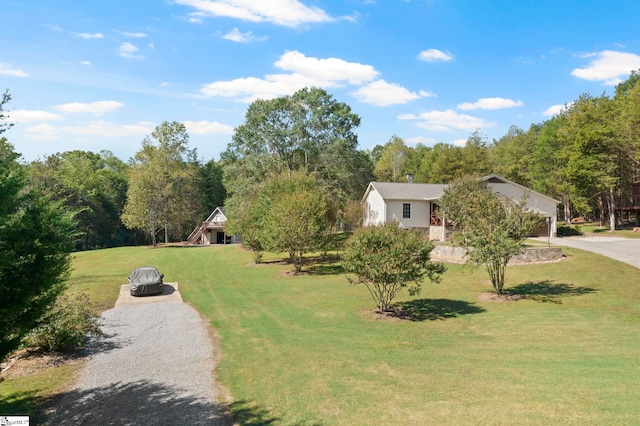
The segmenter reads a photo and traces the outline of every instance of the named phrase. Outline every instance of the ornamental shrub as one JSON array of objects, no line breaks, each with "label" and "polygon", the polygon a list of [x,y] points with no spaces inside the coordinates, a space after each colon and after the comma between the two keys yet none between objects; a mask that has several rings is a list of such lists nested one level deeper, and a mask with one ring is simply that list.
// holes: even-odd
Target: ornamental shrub
[{"label": "ornamental shrub", "polygon": [[23,340],[24,347],[31,350],[50,352],[59,352],[76,349],[85,345],[88,334],[102,334],[98,321],[99,315],[94,311],[87,294],[80,294],[74,297],[60,296],[41,319],[39,325],[29,333]]}]

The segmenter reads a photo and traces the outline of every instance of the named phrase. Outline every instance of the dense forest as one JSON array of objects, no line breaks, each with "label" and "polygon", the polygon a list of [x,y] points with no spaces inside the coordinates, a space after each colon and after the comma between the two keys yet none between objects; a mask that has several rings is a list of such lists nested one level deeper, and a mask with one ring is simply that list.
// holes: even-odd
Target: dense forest
[{"label": "dense forest", "polygon": [[257,191],[270,177],[300,171],[313,176],[326,195],[328,229],[347,225],[369,180],[402,182],[411,173],[415,182],[446,183],[465,175],[481,176],[494,173],[559,200],[564,219],[568,222],[577,217],[599,221],[615,228],[621,218],[615,211],[629,202],[633,183],[640,180],[640,75],[634,71],[627,80],[617,85],[613,96],[583,94],[566,104],[560,113],[541,123],[534,123],[527,129],[512,127],[499,139],[490,141],[478,131],[472,133],[464,146],[441,143],[430,146],[409,146],[397,135],[369,150],[359,149],[356,131],[361,119],[346,104],[336,101],[325,90],[314,88],[301,90],[293,95],[270,100],[257,100],[248,107],[244,123],[238,126],[226,150],[218,161],[202,162],[188,145],[189,137],[183,124],[165,121],[143,140],[136,156],[125,163],[108,151],[98,152],[74,151],[57,153],[25,165],[32,183],[54,200],[60,201],[76,211],[81,234],[75,249],[82,250],[159,241],[180,241],[217,206],[225,206],[238,213],[246,211],[247,203],[256,198]]}]

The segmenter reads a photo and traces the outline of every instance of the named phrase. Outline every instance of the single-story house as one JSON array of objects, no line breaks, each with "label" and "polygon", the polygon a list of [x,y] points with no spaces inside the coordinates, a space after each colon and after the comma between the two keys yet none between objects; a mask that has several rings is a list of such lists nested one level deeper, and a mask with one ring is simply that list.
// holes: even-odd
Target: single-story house
[{"label": "single-story house", "polygon": [[[368,187],[362,199],[364,214],[364,226],[373,226],[388,223],[397,223],[401,229],[418,229],[428,232],[429,238],[433,240],[444,240],[447,231],[446,222],[446,212],[444,212],[444,223],[437,214],[439,210],[438,201],[449,186],[448,184],[394,183],[391,182],[371,182]],[[535,232],[535,236],[555,236],[557,232],[557,207],[559,201],[496,175],[490,175],[482,178],[495,193],[516,200],[520,200],[523,194],[527,194],[527,206],[547,219],[545,225]]]},{"label": "single-story house", "polygon": [[202,245],[213,244],[228,244],[241,242],[240,236],[231,235],[227,235],[225,227],[226,229],[227,218],[225,214],[224,209],[220,207],[216,207],[214,210],[201,225],[196,227],[187,239],[187,244],[198,244]]}]

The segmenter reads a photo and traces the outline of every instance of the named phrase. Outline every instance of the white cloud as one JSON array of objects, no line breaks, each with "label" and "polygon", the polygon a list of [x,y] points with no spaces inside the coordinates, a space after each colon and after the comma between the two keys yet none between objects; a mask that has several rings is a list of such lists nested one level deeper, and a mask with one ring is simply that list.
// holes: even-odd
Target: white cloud
[{"label": "white cloud", "polygon": [[62,130],[73,135],[86,135],[110,137],[117,137],[143,135],[149,134],[155,129],[155,124],[148,122],[141,122],[130,125],[122,125],[115,123],[98,120],[99,121],[94,121],[87,125],[81,126],[68,126],[62,127]]},{"label": "white cloud", "polygon": [[57,128],[49,124],[40,124],[38,125],[29,127],[25,129],[25,133],[32,139],[48,141],[57,139],[58,133]]},{"label": "white cloud", "polygon": [[98,32],[99,33],[72,33],[79,37],[85,39],[99,39],[104,38],[104,35],[103,34]]},{"label": "white cloud", "polygon": [[110,112],[122,107],[125,105],[117,101],[95,101],[97,102],[85,103],[81,103],[77,102],[58,105],[54,107],[60,111],[70,113],[90,113],[96,115],[101,115],[105,113]]},{"label": "white cloud", "polygon": [[335,81],[346,80],[353,84],[359,84],[374,79],[379,73],[371,66],[352,62],[348,62],[337,58],[333,58],[320,59],[312,57],[308,57],[297,51],[288,51],[281,56],[279,60],[275,63],[275,67],[317,79],[319,81]]},{"label": "white cloud", "polygon": [[572,104],[573,106],[573,102],[568,102],[570,103],[564,104],[553,105],[546,109],[542,114],[545,116],[552,116],[557,115],[561,113],[566,109],[571,107]]},{"label": "white cloud", "polygon": [[8,112],[9,121],[14,121],[18,123],[30,122],[59,120],[63,118],[61,115],[54,113],[45,111],[37,110],[14,110]]},{"label": "white cloud", "polygon": [[10,67],[1,63],[0,64],[0,75],[7,75],[15,77],[27,77],[30,75],[29,74],[22,70]]},{"label": "white cloud", "polygon": [[640,68],[640,56],[632,53],[605,50],[605,51],[591,53],[580,56],[583,58],[595,58],[590,61],[589,65],[583,68],[576,68],[571,73],[573,76],[590,81],[602,81],[606,85],[615,85],[623,81],[623,77],[627,77],[631,71]]},{"label": "white cloud", "polygon": [[429,49],[427,50],[421,51],[417,58],[420,60],[430,62],[441,62],[439,61],[445,62],[453,60],[454,56],[449,52],[444,52],[437,49]]},{"label": "white cloud", "polygon": [[160,84],[160,87],[166,87],[170,86],[170,83],[168,82],[164,82]]},{"label": "white cloud", "polygon": [[404,140],[406,144],[412,146],[416,146],[420,144],[427,146],[431,146],[437,143],[437,140],[433,138],[429,138],[421,136],[419,136],[415,137],[405,138]]},{"label": "white cloud", "polygon": [[405,120],[417,120],[416,126],[433,131],[443,131],[462,130],[473,131],[479,128],[493,127],[493,124],[481,118],[470,116],[471,115],[460,114],[453,110],[449,109],[444,111],[429,111],[418,115],[412,114],[405,114],[398,116],[398,119]]},{"label": "white cloud", "polygon": [[128,42],[123,42],[119,47],[118,52],[121,57],[135,59],[140,59],[144,56],[137,54],[139,48],[132,44]]},{"label": "white cloud", "polygon": [[117,30],[115,31],[124,36],[134,38],[144,38],[148,36],[146,33],[139,32],[135,32],[117,31]]},{"label": "white cloud", "polygon": [[379,106],[386,106],[396,104],[404,104],[420,97],[421,96],[397,84],[387,82],[383,80],[377,80],[357,90],[353,94],[356,98],[363,102]]},{"label": "white cloud", "polygon": [[310,86],[314,85],[312,79],[306,79],[302,76],[295,74],[291,75],[269,75],[264,79],[252,77],[246,78],[241,78],[228,81],[220,81],[204,85],[199,92],[205,97],[210,97],[217,96],[235,98],[243,102],[251,102],[257,99],[270,99],[285,95],[289,95],[306,86]]},{"label": "white cloud", "polygon": [[456,139],[451,142],[451,146],[452,145],[460,147],[464,147],[466,145],[467,141],[467,139]]},{"label": "white cloud", "polygon": [[204,17],[227,17],[252,22],[268,22],[278,25],[290,27],[297,27],[303,24],[329,22],[335,20],[323,10],[317,7],[308,7],[296,0],[271,0],[267,1],[261,0],[175,0],[175,3],[195,8],[197,12],[190,14],[190,22],[200,23]]},{"label": "white cloud", "polygon": [[523,102],[519,100],[515,101],[511,99],[507,99],[498,97],[494,97],[492,98],[482,98],[477,101],[473,103],[463,103],[458,105],[456,109],[465,110],[477,110],[475,109],[493,110],[510,108],[524,106]]},{"label": "white cloud", "polygon": [[79,63],[86,66],[90,66],[91,64],[91,62],[87,60],[83,61],[82,61]]},{"label": "white cloud", "polygon": [[428,91],[420,90],[419,93],[421,97],[437,97],[437,96],[434,92],[430,91]]},{"label": "white cloud", "polygon": [[202,23],[202,19],[206,17],[206,14],[201,12],[196,12],[189,14],[188,22],[191,23],[198,24]]},{"label": "white cloud", "polygon": [[284,53],[274,65],[278,68],[293,72],[289,74],[271,74],[261,78],[252,77],[235,79],[228,81],[220,81],[203,85],[199,93],[205,97],[218,96],[236,98],[244,102],[250,102],[257,99],[270,99],[280,96],[289,95],[302,88],[311,86],[327,88],[332,87],[338,87],[346,83],[359,84],[373,79],[378,73],[372,66],[349,62],[336,58],[320,59],[306,56],[298,51]]},{"label": "white cloud", "polygon": [[187,129],[189,134],[233,134],[234,128],[231,126],[223,124],[217,122],[203,121],[184,121],[183,123]]},{"label": "white cloud", "polygon": [[241,43],[258,42],[265,41],[269,38],[267,36],[255,37],[251,31],[245,33],[241,33],[238,29],[239,28],[235,28],[228,33],[222,36],[222,38],[232,41]]}]

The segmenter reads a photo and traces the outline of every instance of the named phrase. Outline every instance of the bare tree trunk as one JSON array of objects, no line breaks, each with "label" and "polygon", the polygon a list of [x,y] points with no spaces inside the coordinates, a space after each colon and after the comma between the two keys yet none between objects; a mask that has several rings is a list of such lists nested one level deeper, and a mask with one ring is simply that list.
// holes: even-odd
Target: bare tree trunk
[{"label": "bare tree trunk", "polygon": [[609,190],[608,198],[609,216],[610,230],[613,231],[616,229],[616,224],[615,207],[616,209],[615,197],[613,188]]},{"label": "bare tree trunk", "polygon": [[604,222],[604,203],[603,198],[601,193],[598,199],[600,213],[599,216],[599,226],[602,227]]},{"label": "bare tree trunk", "polygon": [[571,225],[572,217],[570,200],[568,196],[564,196],[566,197],[563,197],[563,201],[564,211],[565,221],[567,225]]}]

